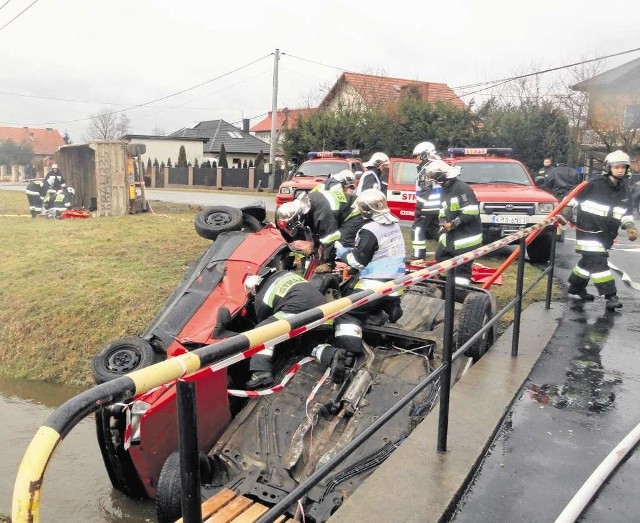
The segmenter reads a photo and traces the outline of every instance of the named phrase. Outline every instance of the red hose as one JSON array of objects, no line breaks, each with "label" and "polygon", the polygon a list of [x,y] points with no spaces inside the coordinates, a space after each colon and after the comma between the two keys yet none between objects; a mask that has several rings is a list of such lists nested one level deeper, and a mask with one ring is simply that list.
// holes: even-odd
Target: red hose
[{"label": "red hose", "polygon": [[[483,284],[481,288],[486,290],[490,288],[495,281],[508,267],[517,257],[519,254],[520,247],[518,246],[504,262],[500,266],[490,278]],[[583,181],[568,193],[562,201],[549,213],[549,217],[557,216],[575,196],[581,192],[588,184],[588,181]],[[532,232],[524,239],[527,246],[540,234],[543,229],[538,229]]]}]

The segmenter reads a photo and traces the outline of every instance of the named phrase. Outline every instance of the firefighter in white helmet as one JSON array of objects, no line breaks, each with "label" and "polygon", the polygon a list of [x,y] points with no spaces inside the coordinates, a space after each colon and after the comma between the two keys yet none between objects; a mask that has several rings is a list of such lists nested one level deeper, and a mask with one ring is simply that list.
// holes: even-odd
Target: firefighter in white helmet
[{"label": "firefighter in white helmet", "polygon": [[377,152],[372,155],[370,159],[363,164],[366,169],[360,178],[358,186],[356,190],[356,194],[359,195],[364,191],[368,189],[375,189],[380,190],[382,189],[381,176],[381,165],[389,161],[389,157],[384,152]]},{"label": "firefighter in white helmet", "polygon": [[[427,178],[442,186],[441,206],[439,215],[441,231],[435,255],[436,262],[442,262],[474,249],[482,245],[482,232],[478,201],[473,191],[469,185],[458,178],[460,171],[441,160],[435,160],[426,166],[426,172]],[[472,261],[456,267],[456,283],[470,285]]]},{"label": "firefighter in white helmet", "polygon": [[585,289],[592,277],[599,295],[603,295],[606,301],[605,306],[607,310],[614,310],[623,306],[618,298],[615,280],[608,266],[608,253],[617,235],[620,227],[627,232],[629,240],[635,241],[639,235],[634,222],[630,191],[627,176],[631,163],[629,155],[620,150],[607,154],[604,163],[605,170],[602,176],[589,181],[588,186],[581,191],[571,203],[577,210],[575,251],[581,254],[581,258],[573,269],[569,279],[569,293],[577,296],[584,301],[593,301],[596,297]]},{"label": "firefighter in white helmet", "polygon": [[426,255],[426,239],[438,240],[438,216],[440,209],[441,186],[426,178],[425,169],[430,162],[441,159],[435,147],[431,142],[421,142],[413,149],[413,154],[420,162],[417,167],[418,173],[415,186],[416,194],[416,203],[414,219],[412,226],[412,259],[417,260],[424,260]]},{"label": "firefighter in white helmet", "polygon": [[[363,192],[356,200],[356,204],[365,223],[357,233],[353,249],[337,244],[337,255],[358,273],[358,278],[353,287],[353,292],[369,289],[405,274],[405,247],[404,238],[397,219],[389,210],[385,196],[381,191],[370,189]],[[400,300],[401,292],[397,291],[370,303],[361,306],[346,314],[335,319],[335,345],[348,351],[350,356],[356,356],[362,352],[362,325],[365,321],[377,325],[397,321],[402,315]]]}]

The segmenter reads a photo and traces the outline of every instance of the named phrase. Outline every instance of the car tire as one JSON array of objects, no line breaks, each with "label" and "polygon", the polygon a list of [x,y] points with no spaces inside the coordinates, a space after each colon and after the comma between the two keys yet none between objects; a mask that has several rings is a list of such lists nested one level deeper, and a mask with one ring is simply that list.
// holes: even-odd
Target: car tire
[{"label": "car tire", "polygon": [[108,407],[99,411],[95,415],[97,438],[107,472],[113,487],[129,497],[135,499],[145,499],[147,495],[129,453],[125,450],[123,445],[126,420],[124,413],[117,415],[112,414]]},{"label": "car tire", "polygon": [[182,517],[181,496],[180,457],[178,451],[170,454],[163,465],[159,475],[156,491],[156,499],[155,504],[157,521],[160,523],[173,523]]},{"label": "car tire", "polygon": [[92,364],[92,373],[96,384],[104,383],[122,376],[130,372],[152,365],[156,360],[156,355],[151,345],[146,341],[137,337],[125,337],[112,342],[105,346],[93,357]]},{"label": "car tire", "polygon": [[[157,520],[161,523],[173,523],[182,517],[181,494],[180,457],[179,452],[172,452],[168,457],[163,465],[158,478],[155,503]],[[200,485],[212,482],[213,477],[213,470],[209,459],[204,452],[199,452]]]},{"label": "car tire", "polygon": [[546,263],[549,261],[551,254],[551,244],[552,242],[550,234],[541,234],[531,242],[527,247],[527,254],[531,262],[536,263]]},{"label": "car tire", "polygon": [[[466,297],[463,303],[460,315],[456,342],[459,349],[465,343],[492,319],[493,315],[491,300],[487,294],[478,292],[471,292]],[[465,351],[465,355],[472,358],[474,362],[478,361],[487,351],[493,342],[493,334],[491,329],[489,329]]]},{"label": "car tire", "polygon": [[216,239],[218,235],[224,232],[228,232],[241,230],[243,223],[243,214],[241,210],[233,207],[225,206],[216,206],[214,207],[208,207],[201,210],[196,214],[194,221],[194,226],[196,231],[201,237],[212,240]]}]

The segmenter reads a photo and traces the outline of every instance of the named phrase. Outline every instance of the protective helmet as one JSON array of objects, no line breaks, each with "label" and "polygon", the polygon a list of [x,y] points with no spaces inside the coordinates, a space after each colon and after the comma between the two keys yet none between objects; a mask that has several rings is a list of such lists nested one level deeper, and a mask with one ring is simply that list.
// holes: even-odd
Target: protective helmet
[{"label": "protective helmet", "polygon": [[429,142],[421,142],[415,146],[412,155],[415,156],[420,156],[421,160],[425,161],[430,160],[439,160],[440,156],[437,152],[435,147],[433,143]]},{"label": "protective helmet", "polygon": [[605,170],[610,173],[611,171],[611,167],[619,165],[625,165],[627,173],[631,164],[629,155],[625,153],[621,150],[617,150],[610,153],[605,157],[604,164]]},{"label": "protective helmet", "polygon": [[58,169],[58,164],[54,163],[53,165],[52,163],[52,169]]},{"label": "protective helmet", "polygon": [[396,217],[392,215],[389,209],[385,195],[380,191],[376,189],[367,189],[360,194],[355,201],[355,203],[361,215],[365,219],[371,219],[382,224],[389,224],[399,221]]},{"label": "protective helmet", "polygon": [[389,161],[389,157],[385,153],[381,152],[375,152],[368,161],[364,163],[364,167],[373,167],[377,168],[383,163]]},{"label": "protective helmet", "polygon": [[276,221],[277,227],[292,236],[296,234],[297,230],[303,223],[303,217],[310,209],[309,195],[305,193],[300,197],[290,202],[286,202],[277,209],[276,214]]},{"label": "protective helmet", "polygon": [[422,169],[427,179],[435,181],[438,183],[442,183],[446,180],[455,178],[460,174],[459,170],[449,165],[445,162],[441,160],[434,160],[428,164]]},{"label": "protective helmet", "polygon": [[346,187],[355,185],[355,175],[350,169],[345,169],[337,173],[332,174],[331,177],[336,180],[340,181],[342,185]]},{"label": "protective helmet", "polygon": [[75,189],[72,187],[67,187],[67,192],[71,195],[75,195]]}]

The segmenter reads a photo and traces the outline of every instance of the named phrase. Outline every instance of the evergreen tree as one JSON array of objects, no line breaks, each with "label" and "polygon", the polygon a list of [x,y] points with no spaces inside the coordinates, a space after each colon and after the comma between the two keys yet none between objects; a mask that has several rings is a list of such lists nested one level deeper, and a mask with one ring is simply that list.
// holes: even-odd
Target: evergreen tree
[{"label": "evergreen tree", "polygon": [[167,167],[172,168],[172,163],[170,158],[168,158]]},{"label": "evergreen tree", "polygon": [[189,165],[187,164],[186,151],[184,145],[181,145],[179,150],[178,159],[176,165],[176,167],[186,167]]},{"label": "evergreen tree", "polygon": [[159,167],[162,171],[165,167],[165,164],[163,160],[160,165]]},{"label": "evergreen tree", "polygon": [[153,164],[156,168],[159,168],[159,163],[157,158],[155,158]]},{"label": "evergreen tree", "polygon": [[152,169],[152,163],[150,157],[148,157],[146,168],[147,175],[148,174],[150,174]]},{"label": "evergreen tree", "polygon": [[246,159],[245,159],[242,164],[242,168],[245,169],[249,168],[248,167],[248,164]]},{"label": "evergreen tree", "polygon": [[254,167],[254,163],[252,158],[249,162],[249,168],[253,168]]},{"label": "evergreen tree", "polygon": [[258,169],[262,167],[264,163],[264,154],[262,150],[260,150],[257,156],[254,164],[256,169]]},{"label": "evergreen tree", "polygon": [[193,163],[194,168],[199,168],[199,162],[197,157],[195,158],[194,159],[194,165]]},{"label": "evergreen tree", "polygon": [[225,146],[224,147],[224,143],[221,143],[219,155],[218,160],[218,165],[223,168],[228,168],[228,164]]}]

